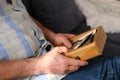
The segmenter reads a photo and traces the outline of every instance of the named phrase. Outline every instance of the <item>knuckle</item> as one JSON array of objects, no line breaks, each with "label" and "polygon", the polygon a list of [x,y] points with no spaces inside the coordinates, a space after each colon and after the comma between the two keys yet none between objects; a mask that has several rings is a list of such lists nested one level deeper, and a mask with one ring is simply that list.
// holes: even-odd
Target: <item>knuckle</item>
[{"label": "knuckle", "polygon": [[59,47],[55,47],[54,50],[59,50]]},{"label": "knuckle", "polygon": [[68,71],[68,66],[67,65],[63,65],[61,68],[61,72],[60,70],[61,74],[66,74]]},{"label": "knuckle", "polygon": [[68,71],[68,69],[63,69],[61,72],[61,74],[66,74]]},{"label": "knuckle", "polygon": [[63,35],[61,34],[63,33],[58,33],[59,36]]},{"label": "knuckle", "polygon": [[76,66],[78,67],[75,67],[74,71],[75,69],[75,71],[79,69],[81,67]]}]

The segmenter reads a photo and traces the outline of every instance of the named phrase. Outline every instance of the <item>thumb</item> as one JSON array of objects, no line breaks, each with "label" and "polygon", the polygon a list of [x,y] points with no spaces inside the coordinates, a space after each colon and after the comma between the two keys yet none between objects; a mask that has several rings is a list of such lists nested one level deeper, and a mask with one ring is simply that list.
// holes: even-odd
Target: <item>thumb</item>
[{"label": "thumb", "polygon": [[72,43],[71,42],[68,38],[64,38],[63,43],[67,48],[71,48],[72,47]]},{"label": "thumb", "polygon": [[66,46],[61,46],[59,47],[55,47],[53,50],[58,53],[64,53],[68,52],[68,48],[64,47]]}]

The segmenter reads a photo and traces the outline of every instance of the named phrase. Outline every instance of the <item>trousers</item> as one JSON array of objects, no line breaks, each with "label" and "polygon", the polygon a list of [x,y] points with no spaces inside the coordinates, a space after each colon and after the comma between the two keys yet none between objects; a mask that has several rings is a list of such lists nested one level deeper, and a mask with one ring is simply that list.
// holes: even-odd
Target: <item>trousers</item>
[{"label": "trousers", "polygon": [[64,78],[61,80],[120,80],[120,58],[119,56],[109,57],[105,57],[101,56],[96,58],[95,58],[88,61],[90,63],[86,66],[82,67],[79,67],[81,68],[77,71],[69,74]]}]

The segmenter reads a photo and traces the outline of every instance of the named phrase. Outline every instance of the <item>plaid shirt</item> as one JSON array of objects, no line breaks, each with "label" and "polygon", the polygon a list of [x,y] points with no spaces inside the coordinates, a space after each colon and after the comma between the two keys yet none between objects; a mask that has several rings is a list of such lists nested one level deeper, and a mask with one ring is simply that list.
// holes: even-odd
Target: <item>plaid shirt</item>
[{"label": "plaid shirt", "polygon": [[[29,16],[27,12],[21,1],[22,0],[12,0],[12,4],[7,3],[6,0],[0,0],[0,59],[3,60],[14,60],[28,58],[36,56],[39,56],[47,52],[46,51],[45,47],[48,45],[48,42],[46,41],[42,32],[32,20]],[[21,79],[17,79],[20,80],[57,80],[55,79],[60,80],[57,78],[61,76],[57,75],[53,75],[51,74],[45,75],[45,74],[41,74],[36,76],[31,76]]]}]

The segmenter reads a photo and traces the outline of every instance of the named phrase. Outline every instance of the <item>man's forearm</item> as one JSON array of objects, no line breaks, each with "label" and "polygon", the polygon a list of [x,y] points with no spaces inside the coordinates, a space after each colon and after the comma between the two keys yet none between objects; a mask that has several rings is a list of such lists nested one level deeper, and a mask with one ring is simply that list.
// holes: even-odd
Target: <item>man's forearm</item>
[{"label": "man's forearm", "polygon": [[6,61],[0,60],[0,80],[8,79],[12,79],[19,78],[32,75],[38,74],[36,70],[37,70],[35,63],[36,63],[36,59],[32,58],[30,59],[18,60]]},{"label": "man's forearm", "polygon": [[33,21],[36,23],[39,28],[41,28],[47,40],[52,41],[52,40],[55,35],[56,34],[52,31],[43,26],[42,24],[32,17]]}]

